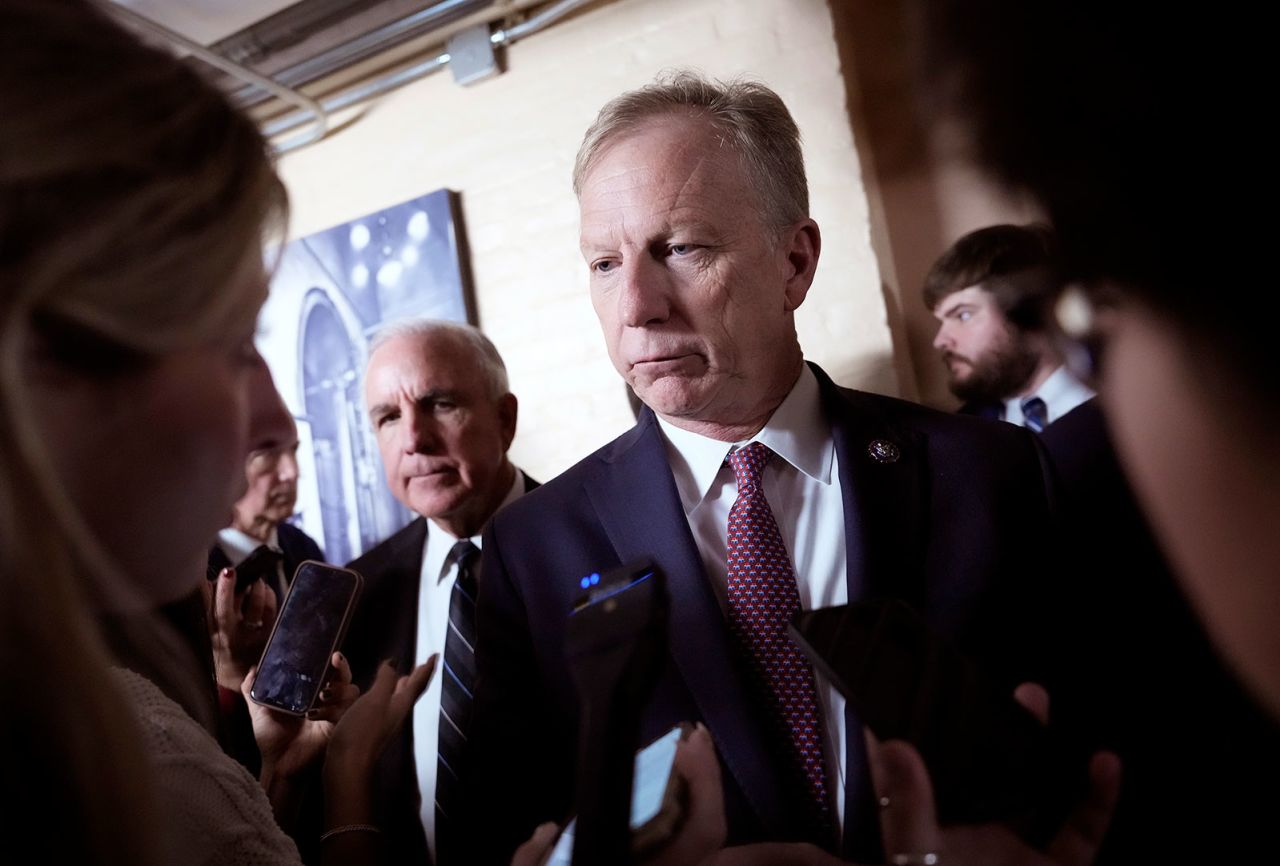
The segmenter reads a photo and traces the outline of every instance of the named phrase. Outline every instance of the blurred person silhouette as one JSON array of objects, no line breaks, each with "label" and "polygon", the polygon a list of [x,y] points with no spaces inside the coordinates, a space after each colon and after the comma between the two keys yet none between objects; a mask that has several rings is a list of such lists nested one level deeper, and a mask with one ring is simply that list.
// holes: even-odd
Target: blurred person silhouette
[{"label": "blurred person silhouette", "polygon": [[[1151,836],[1181,811],[1190,827],[1203,826],[1215,807],[1196,804],[1195,791],[1227,786],[1235,772],[1216,750],[1186,750],[1175,764],[1167,757],[1198,737],[1229,742],[1241,752],[1274,743],[1271,726],[1218,658],[1196,616],[1177,586],[1121,472],[1094,392],[1065,363],[1050,304],[1060,290],[1055,233],[1046,225],[992,225],[962,235],[938,258],[925,279],[922,296],[940,323],[934,344],[948,368],[951,391],[966,401],[959,411],[1028,426],[1040,434],[1055,472],[1056,502],[1064,539],[1057,556],[1069,565],[1060,572],[1043,572],[1043,579],[1063,578],[1057,608],[1061,657],[1051,675],[1056,719],[1093,745],[1115,750],[1125,763],[1125,784],[1099,862],[1125,862],[1153,852]],[[1191,831],[1176,843],[1180,854],[1197,838],[1209,849],[1218,845],[1208,832]],[[1272,746],[1268,768],[1280,773],[1280,757]],[[1143,639],[1134,639],[1139,622]],[[1200,697],[1188,703],[1187,691]]]},{"label": "blurred person silhouette", "polygon": [[254,712],[265,768],[257,781],[221,751],[213,735],[209,659],[157,609],[199,598],[209,544],[245,487],[244,463],[251,450],[276,446],[290,435],[286,413],[252,340],[256,316],[266,293],[261,242],[282,225],[287,203],[261,134],[210,85],[172,54],[145,46],[90,2],[9,0],[0,5],[0,96],[7,116],[0,128],[0,633],[7,826],[37,839],[47,861],[88,863],[297,862],[297,852],[272,817],[290,801],[290,781],[302,767],[323,757],[328,830],[327,860],[365,863],[377,847],[368,823],[367,777],[374,759],[431,675],[429,665],[398,681],[389,668],[359,701],[339,659],[330,701],[313,720]]},{"label": "blurred person silhouette", "polygon": [[[1162,798],[1164,827],[1139,841],[1144,859],[1238,861],[1271,857],[1270,822],[1280,804],[1270,780],[1280,769],[1276,716],[1280,714],[1280,532],[1280,449],[1276,434],[1280,384],[1269,319],[1246,294],[1267,271],[1257,255],[1271,243],[1262,221],[1243,216],[1257,205],[1257,186],[1271,160],[1263,124],[1266,37],[1244,19],[1216,11],[1095,2],[944,2],[921,5],[933,108],[963,131],[958,140],[990,175],[1015,192],[1028,193],[1042,206],[1058,233],[1064,277],[1072,287],[1054,306],[1072,365],[1095,384],[1123,468],[1184,591],[1222,656],[1272,719],[1252,720],[1229,694],[1194,687],[1180,672],[1201,680],[1185,645],[1160,644],[1161,634],[1144,635],[1140,615],[1130,624],[1132,640],[1153,642],[1143,686],[1163,678],[1176,693],[1165,696],[1170,725],[1201,718],[1165,756],[1176,796]],[[1104,609],[1112,599],[1102,594],[1093,604]]]}]

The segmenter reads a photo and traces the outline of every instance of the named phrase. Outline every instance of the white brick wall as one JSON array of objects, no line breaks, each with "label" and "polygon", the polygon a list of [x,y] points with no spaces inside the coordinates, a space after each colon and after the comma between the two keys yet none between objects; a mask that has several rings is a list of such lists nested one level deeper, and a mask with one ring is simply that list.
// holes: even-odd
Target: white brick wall
[{"label": "white brick wall", "polygon": [[503,352],[521,408],[520,429],[511,455],[535,477],[550,478],[631,425],[622,383],[610,363],[586,292],[586,271],[577,250],[577,207],[569,184],[572,162],[582,135],[603,102],[625,89],[643,85],[662,69],[686,65],[718,77],[749,75],[778,90],[795,115],[805,141],[814,217],[822,228],[824,248],[815,285],[796,322],[805,352],[842,383],[890,394],[898,391],[879,273],[869,242],[868,208],[854,146],[827,0],[621,0],[552,27],[508,49],[506,74],[468,88],[457,87],[446,70],[382,99],[357,121],[319,144],[285,156],[281,169],[293,200],[293,236],[304,235],[443,186],[459,191],[469,241],[480,325]]}]

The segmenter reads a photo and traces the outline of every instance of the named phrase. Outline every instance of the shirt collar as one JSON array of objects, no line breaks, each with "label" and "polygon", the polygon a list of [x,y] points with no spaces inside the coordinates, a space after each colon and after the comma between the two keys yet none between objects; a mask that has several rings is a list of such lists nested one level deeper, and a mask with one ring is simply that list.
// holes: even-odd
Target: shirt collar
[{"label": "shirt collar", "polygon": [[686,515],[692,512],[705,498],[731,449],[759,441],[801,472],[824,484],[830,484],[834,455],[834,444],[829,423],[822,408],[818,383],[811,369],[805,364],[802,372],[787,396],[774,412],[763,429],[746,442],[734,443],[711,439],[678,427],[657,416]]},{"label": "shirt collar", "polygon": [[[430,524],[424,544],[424,562],[436,560],[433,552],[438,554],[439,566],[437,570],[437,584],[450,573],[454,563],[449,555],[454,545],[461,540],[429,520]],[[524,473],[517,468],[513,482],[505,497],[494,513],[514,501],[526,492]],[[483,549],[483,531],[468,539],[479,549]]]},{"label": "shirt collar", "polygon": [[266,542],[260,541],[233,527],[226,527],[218,532],[218,545],[234,565],[242,561],[259,546],[265,545],[275,551],[280,552],[280,548],[277,529],[273,527]]},{"label": "shirt collar", "polygon": [[1022,403],[1033,396],[1042,399],[1046,405],[1048,422],[1052,423],[1095,396],[1094,392],[1068,372],[1065,366],[1060,366],[1049,375],[1034,395],[1006,400],[1004,419],[1017,423],[1022,423],[1023,415],[1021,408]]}]

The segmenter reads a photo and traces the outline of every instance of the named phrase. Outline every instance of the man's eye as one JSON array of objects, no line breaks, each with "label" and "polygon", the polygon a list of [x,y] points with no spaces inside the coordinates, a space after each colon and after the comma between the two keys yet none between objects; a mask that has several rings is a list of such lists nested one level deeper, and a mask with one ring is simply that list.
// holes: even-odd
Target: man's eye
[{"label": "man's eye", "polygon": [[668,252],[672,255],[679,256],[683,256],[691,254],[697,249],[696,245],[688,243],[680,243],[678,244],[672,244],[668,246]]},{"label": "man's eye", "polygon": [[966,322],[971,319],[973,315],[971,311],[961,311],[956,316],[957,320],[961,322]]},{"label": "man's eye", "polygon": [[591,271],[598,273],[606,273],[611,272],[617,269],[617,262],[605,259],[593,262],[591,266]]},{"label": "man's eye", "polygon": [[398,418],[398,414],[394,413],[387,413],[389,414],[382,415],[374,419],[374,425],[375,429],[379,429],[393,422]]}]

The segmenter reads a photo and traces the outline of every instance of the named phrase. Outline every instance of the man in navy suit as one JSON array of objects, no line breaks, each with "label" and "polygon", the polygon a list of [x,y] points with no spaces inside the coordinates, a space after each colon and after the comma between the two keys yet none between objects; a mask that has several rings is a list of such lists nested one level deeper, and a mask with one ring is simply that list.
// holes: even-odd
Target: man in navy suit
[{"label": "man in navy suit", "polygon": [[[820,232],[809,211],[798,129],[777,94],[755,83],[720,84],[682,73],[609,102],[585,137],[573,178],[581,209],[581,248],[590,273],[590,291],[613,364],[646,406],[634,428],[494,518],[486,533],[479,613],[479,689],[473,729],[475,803],[484,810],[475,837],[486,861],[501,862],[540,820],[564,821],[571,803],[578,707],[564,656],[566,621],[584,576],[644,556],[664,572],[670,597],[670,643],[665,669],[640,722],[645,742],[681,721],[705,721],[721,756],[730,842],[805,841],[869,860],[882,855],[861,727],[836,690],[791,653],[775,614],[885,596],[905,599],[1008,684],[1036,675],[1037,563],[1044,558],[1047,504],[1036,446],[1025,430],[935,412],[896,400],[842,389],[803,357],[793,324],[819,264]],[[768,536],[774,556],[763,605],[743,600],[756,590],[737,553],[744,537]],[[802,727],[817,718],[816,738]]]},{"label": "man in navy suit", "polygon": [[461,821],[455,805],[464,768],[469,693],[474,675],[474,585],[480,566],[481,531],[496,511],[538,485],[512,464],[506,455],[516,431],[517,399],[510,391],[505,366],[493,343],[476,328],[460,323],[423,319],[392,324],[374,336],[365,377],[365,398],[390,490],[417,518],[350,564],[367,579],[344,645],[357,684],[367,689],[385,658],[405,673],[439,652],[437,672],[407,725],[381,756],[375,792],[388,862],[423,863],[468,863],[463,833],[450,831]]}]

